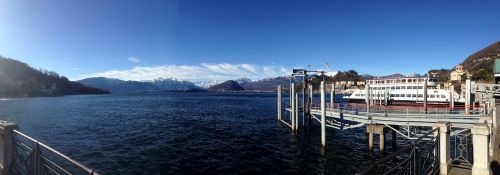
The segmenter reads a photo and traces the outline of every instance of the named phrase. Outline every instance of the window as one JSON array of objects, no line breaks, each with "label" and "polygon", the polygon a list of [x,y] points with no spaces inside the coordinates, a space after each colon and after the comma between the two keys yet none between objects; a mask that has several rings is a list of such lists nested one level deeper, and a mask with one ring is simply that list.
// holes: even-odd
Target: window
[{"label": "window", "polygon": [[395,87],[391,87],[391,89],[395,89]]},{"label": "window", "polygon": [[405,94],[400,94],[400,97],[405,97]]},{"label": "window", "polygon": [[411,94],[406,94],[406,97],[411,97]]},{"label": "window", "polygon": [[413,86],[412,90],[413,89],[417,89],[417,86]]},{"label": "window", "polygon": [[412,89],[412,86],[407,86],[407,89]]},{"label": "window", "polygon": [[435,98],[435,95],[431,94],[433,95],[430,95],[430,98]]},{"label": "window", "polygon": [[399,94],[395,94],[395,97],[399,97],[400,95]]},{"label": "window", "polygon": [[406,89],[406,86],[401,86],[401,89]]},{"label": "window", "polygon": [[396,89],[400,89],[400,86],[396,86]]},{"label": "window", "polygon": [[415,98],[416,96],[416,94],[412,94],[412,97]]},{"label": "window", "polygon": [[418,97],[421,98],[423,97],[423,94],[418,94]]},{"label": "window", "polygon": [[390,97],[395,97],[395,95],[394,94],[390,94]]},{"label": "window", "polygon": [[423,89],[423,86],[418,86],[418,89]]},{"label": "window", "polygon": [[445,95],[441,95],[441,98],[446,98],[446,96]]}]

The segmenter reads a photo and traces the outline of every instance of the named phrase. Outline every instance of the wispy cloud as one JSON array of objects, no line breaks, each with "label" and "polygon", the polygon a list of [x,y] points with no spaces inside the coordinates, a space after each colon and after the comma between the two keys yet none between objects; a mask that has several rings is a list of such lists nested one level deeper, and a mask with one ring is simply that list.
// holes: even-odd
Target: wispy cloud
[{"label": "wispy cloud", "polygon": [[132,62],[136,63],[140,63],[141,60],[137,57],[128,57],[127,59]]},{"label": "wispy cloud", "polygon": [[174,78],[196,82],[211,81],[221,81],[242,78],[248,78],[253,80],[257,80],[270,77],[282,76],[290,74],[291,71],[285,67],[273,65],[264,66],[260,66],[249,64],[230,64],[226,63],[218,64],[203,63],[199,65],[171,65],[149,66],[137,66],[131,69],[125,70],[113,70],[80,76],[79,79],[91,77],[100,77],[115,78],[125,80],[145,81],[160,78]]}]

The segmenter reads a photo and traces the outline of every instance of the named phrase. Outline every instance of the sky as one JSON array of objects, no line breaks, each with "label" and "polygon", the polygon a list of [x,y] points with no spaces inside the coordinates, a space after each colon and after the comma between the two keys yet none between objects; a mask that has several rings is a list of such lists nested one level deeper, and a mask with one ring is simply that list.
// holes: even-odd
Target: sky
[{"label": "sky", "polygon": [[445,1],[425,0],[413,1],[399,0],[395,1],[349,0],[344,1],[300,0],[70,0],[0,0],[0,55],[22,61],[34,67],[55,71],[73,80],[90,77],[101,76],[126,80],[149,80],[169,77],[192,81],[205,81],[243,78],[258,79],[286,75],[294,68],[302,68],[331,71],[342,71],[353,69],[362,74],[383,75],[398,73],[406,74],[423,73],[430,69],[451,68],[463,61],[467,56],[495,42],[500,40],[500,1],[486,0],[461,0]]}]

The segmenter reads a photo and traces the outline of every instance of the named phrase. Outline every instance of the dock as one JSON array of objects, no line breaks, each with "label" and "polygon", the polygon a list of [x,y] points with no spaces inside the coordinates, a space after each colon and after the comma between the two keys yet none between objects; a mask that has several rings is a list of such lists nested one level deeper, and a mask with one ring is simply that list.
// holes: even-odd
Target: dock
[{"label": "dock", "polygon": [[[487,175],[500,170],[493,167],[500,167],[500,107],[500,102],[494,99],[500,95],[500,85],[490,84],[482,84],[467,80],[465,93],[466,101],[461,110],[453,110],[446,108],[430,108],[425,98],[420,110],[411,110],[403,106],[396,109],[388,107],[387,103],[377,102],[368,94],[366,98],[366,104],[354,104],[338,103],[334,102],[335,92],[335,83],[326,81],[322,80],[319,89],[315,89],[304,80],[300,86],[291,81],[289,91],[290,97],[283,101],[281,85],[277,87],[277,118],[278,122],[290,128],[293,133],[308,132],[308,128],[321,126],[321,139],[317,141],[324,147],[328,146],[326,132],[335,132],[335,130],[345,130],[362,127],[366,128],[367,140],[369,149],[375,150],[375,136],[378,135],[378,151],[385,152],[387,132],[392,136],[392,145],[396,146],[396,138],[405,138],[407,144],[393,153],[382,158],[365,169],[360,170],[357,174],[438,174],[442,175],[457,174]],[[403,159],[394,166],[383,166],[396,158]],[[313,101],[313,91],[319,92],[320,100]],[[300,76],[307,76],[305,70],[299,71]],[[481,100],[472,99],[473,96],[477,97]],[[365,91],[369,92],[369,85]],[[297,87],[303,88],[297,91]],[[329,88],[330,93],[326,94]]]}]

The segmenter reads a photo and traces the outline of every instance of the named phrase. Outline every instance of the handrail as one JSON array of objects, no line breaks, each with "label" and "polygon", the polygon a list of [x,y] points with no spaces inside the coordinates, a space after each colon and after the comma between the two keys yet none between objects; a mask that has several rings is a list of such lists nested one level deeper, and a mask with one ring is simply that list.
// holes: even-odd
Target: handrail
[{"label": "handrail", "polygon": [[38,141],[39,140],[34,139],[27,135],[19,131],[14,129],[13,132],[20,135],[29,140],[37,144],[54,153],[72,163],[83,170],[92,175],[100,175],[100,174],[89,168],[84,165],[83,165],[67,156],[58,151],[43,143]]},{"label": "handrail", "polygon": [[430,134],[435,132],[439,131],[439,128],[436,128],[434,129],[415,140],[408,141],[409,145],[408,145],[401,149],[395,152],[390,155],[378,160],[372,164],[367,168],[364,170],[360,172],[356,173],[356,175],[363,175],[367,174],[373,169],[377,166],[381,164],[385,163],[396,157],[401,155],[402,153],[414,148],[416,145],[418,143]]}]

